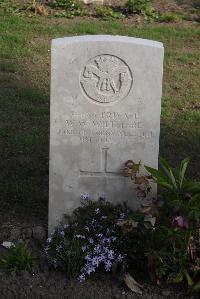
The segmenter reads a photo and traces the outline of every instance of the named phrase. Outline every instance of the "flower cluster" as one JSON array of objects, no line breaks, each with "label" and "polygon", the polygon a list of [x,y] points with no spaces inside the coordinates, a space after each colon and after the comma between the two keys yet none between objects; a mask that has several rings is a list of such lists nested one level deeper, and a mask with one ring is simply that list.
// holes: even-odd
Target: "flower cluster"
[{"label": "flower cluster", "polygon": [[[76,276],[81,283],[84,280],[93,273],[100,271],[108,272],[111,270],[113,263],[120,263],[126,255],[119,250],[118,241],[119,233],[121,230],[117,224],[118,219],[126,219],[129,212],[127,208],[120,206],[114,206],[106,200],[104,195],[100,197],[98,201],[94,202],[89,199],[89,194],[85,193],[81,195],[81,201],[82,205],[74,211],[71,217],[68,217],[68,224],[61,225],[48,237],[46,244],[45,251],[53,267],[57,269],[64,269],[68,274],[72,278],[73,264],[76,263]],[[80,261],[78,265],[76,260]],[[68,269],[70,265],[72,269]]]},{"label": "flower cluster", "polygon": [[81,270],[81,274],[79,277],[79,281],[81,282],[85,280],[87,276],[91,274],[92,272],[96,272],[100,267],[100,266],[104,266],[102,268],[107,272],[109,272],[114,262],[121,262],[123,258],[123,256],[114,249],[116,244],[117,239],[114,235],[114,231],[107,228],[105,234],[99,233],[95,234],[95,239],[91,238],[89,238],[87,242],[82,246],[82,251],[86,254],[84,258],[85,262],[84,266]]}]

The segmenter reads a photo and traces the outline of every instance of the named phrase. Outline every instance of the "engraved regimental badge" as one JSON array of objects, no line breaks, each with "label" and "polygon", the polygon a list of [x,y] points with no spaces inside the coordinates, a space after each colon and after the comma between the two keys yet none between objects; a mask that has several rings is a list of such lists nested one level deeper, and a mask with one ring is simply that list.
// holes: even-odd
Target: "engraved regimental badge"
[{"label": "engraved regimental badge", "polygon": [[80,80],[81,85],[84,92],[89,98],[95,102],[104,103],[110,103],[118,101],[122,99],[127,96],[131,88],[132,84],[132,75],[130,70],[128,66],[124,61],[119,58],[115,56],[106,54],[102,54],[91,59],[84,68],[81,73]]}]

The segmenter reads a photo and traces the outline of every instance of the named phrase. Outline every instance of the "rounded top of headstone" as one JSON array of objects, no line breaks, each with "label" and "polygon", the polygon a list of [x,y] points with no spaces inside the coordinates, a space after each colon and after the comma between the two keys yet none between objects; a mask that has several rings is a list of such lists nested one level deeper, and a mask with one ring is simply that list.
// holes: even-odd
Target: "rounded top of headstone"
[{"label": "rounded top of headstone", "polygon": [[159,48],[163,48],[163,43],[156,41],[145,39],[138,38],[125,36],[113,35],[79,35],[81,36],[64,37],[62,38],[52,39],[52,45],[62,45],[63,43],[67,43],[86,42],[117,42],[117,43],[121,42],[125,43],[134,44]]}]

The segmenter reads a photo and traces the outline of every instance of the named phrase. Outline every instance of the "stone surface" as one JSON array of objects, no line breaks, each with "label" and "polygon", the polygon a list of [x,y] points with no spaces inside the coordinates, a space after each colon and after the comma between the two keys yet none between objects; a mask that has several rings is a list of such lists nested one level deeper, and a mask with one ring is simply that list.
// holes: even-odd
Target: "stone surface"
[{"label": "stone surface", "polygon": [[[51,83],[51,112],[50,145],[50,173],[49,206],[49,232],[61,221],[63,213],[70,213],[80,205],[80,197],[84,192],[89,193],[90,197],[95,200],[104,193],[109,201],[116,202],[126,201],[135,209],[141,204],[136,198],[133,183],[127,178],[123,177],[122,171],[125,161],[130,159],[157,168],[158,160],[160,122],[163,62],[163,47],[162,43],[146,40],[126,37],[97,35],[93,36],[69,37],[52,40]],[[156,193],[155,185],[151,192]]]},{"label": "stone surface", "polygon": [[81,0],[83,3],[88,4],[104,4],[105,1],[103,0]]},{"label": "stone surface", "polygon": [[33,238],[39,242],[43,242],[46,238],[46,233],[45,229],[41,226],[35,226],[34,228],[33,226],[32,233]]},{"label": "stone surface", "polygon": [[32,236],[32,228],[26,227],[27,228],[23,228],[22,231],[22,238],[23,240],[28,239],[30,239]]},{"label": "stone surface", "polygon": [[12,241],[16,241],[20,238],[21,232],[22,231],[18,228],[13,228],[10,233],[10,240]]}]

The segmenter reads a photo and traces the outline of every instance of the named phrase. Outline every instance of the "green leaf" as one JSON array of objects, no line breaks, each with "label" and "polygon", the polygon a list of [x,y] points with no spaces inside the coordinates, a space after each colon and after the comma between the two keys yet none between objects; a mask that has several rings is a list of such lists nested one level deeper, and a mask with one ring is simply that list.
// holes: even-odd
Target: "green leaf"
[{"label": "green leaf", "polygon": [[183,182],[186,170],[189,162],[189,158],[187,158],[181,161],[181,163],[179,173],[179,187],[181,190]]},{"label": "green leaf", "polygon": [[171,169],[169,169],[169,170],[171,181],[173,185],[175,190],[179,190],[178,189],[177,185],[176,180]]},{"label": "green leaf", "polygon": [[154,179],[158,180],[162,180],[165,181],[166,179],[166,177],[158,170],[148,166],[144,166],[147,171],[152,175]]},{"label": "green leaf", "polygon": [[146,166],[144,166],[147,171],[151,174],[154,179],[156,183],[162,187],[171,191],[173,191],[173,187],[170,183],[168,178],[163,175],[160,171],[150,167]]},{"label": "green leaf", "polygon": [[194,283],[188,272],[185,270],[184,272],[185,278],[186,276],[187,282],[189,287],[193,286]]},{"label": "green leaf", "polygon": [[191,182],[188,182],[184,184],[184,188],[187,192],[196,194],[200,194],[200,182],[195,182],[189,181]]},{"label": "green leaf", "polygon": [[162,158],[160,158],[160,163],[162,168],[170,180],[170,181],[172,184],[174,188],[174,192],[175,191],[177,192],[178,190],[176,182],[176,180],[172,171],[172,169],[166,160]]}]

